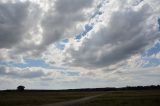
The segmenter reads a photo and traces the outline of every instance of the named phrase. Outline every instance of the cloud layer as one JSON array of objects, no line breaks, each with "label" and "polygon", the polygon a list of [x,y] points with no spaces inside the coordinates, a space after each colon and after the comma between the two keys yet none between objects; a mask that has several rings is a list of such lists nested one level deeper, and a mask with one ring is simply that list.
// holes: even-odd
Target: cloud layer
[{"label": "cloud layer", "polygon": [[[2,0],[0,3],[0,81],[10,82],[21,79],[27,84],[31,83],[32,87],[41,87],[46,84],[50,87],[48,84],[49,79],[53,83],[62,83],[59,87],[66,88],[70,85],[72,88],[81,87],[86,87],[88,86],[87,82],[80,86],[75,84],[88,81],[90,87],[105,86],[107,81],[110,85],[121,86],[128,84],[126,83],[140,84],[134,80],[140,76],[145,76],[141,83],[144,84],[147,77],[153,79],[151,83],[158,83],[159,77],[154,78],[158,71],[160,62],[159,59],[159,55],[160,51],[158,46],[160,38],[159,24],[160,12],[160,2],[157,0],[44,0],[46,1],[38,0]],[[28,60],[31,60],[28,66],[22,67]],[[153,53],[150,55],[145,55],[147,51]],[[123,81],[121,85],[117,84],[119,80]],[[35,81],[38,81],[39,85],[34,86]],[[41,64],[41,67],[34,66],[34,64]],[[131,80],[129,82],[125,82],[125,78]],[[156,51],[151,49],[156,45]],[[148,74],[143,74],[145,69]],[[98,81],[97,85],[93,82]],[[10,85],[2,84],[7,87]],[[133,72],[127,71],[128,70],[133,70]],[[17,81],[18,85],[21,81]],[[148,71],[151,69],[155,71]],[[29,79],[33,79],[34,81],[29,80]],[[0,89],[5,87],[0,87]],[[121,76],[125,77],[121,78]]]},{"label": "cloud layer", "polygon": [[100,17],[103,22],[99,24],[94,27],[95,31],[91,31],[88,35],[88,36],[83,39],[80,43],[78,42],[80,46],[75,49],[71,44],[71,47],[65,51],[68,53],[70,53],[70,57],[68,59],[73,61],[68,64],[70,64],[74,66],[78,66],[88,68],[94,68],[92,69],[106,67],[108,66],[127,59],[134,55],[142,53],[146,50],[146,47],[153,44],[155,40],[159,39],[159,33],[155,27],[154,29],[153,23],[157,21],[151,19],[157,17],[153,17],[153,12],[151,8],[148,4],[144,3],[142,3],[137,6],[130,6],[126,8],[125,5],[127,5],[123,2],[121,2],[117,1],[118,5],[119,6],[116,6],[114,11],[110,10],[113,12],[108,12],[108,10],[112,4],[112,2],[107,5],[108,7],[104,13]]}]

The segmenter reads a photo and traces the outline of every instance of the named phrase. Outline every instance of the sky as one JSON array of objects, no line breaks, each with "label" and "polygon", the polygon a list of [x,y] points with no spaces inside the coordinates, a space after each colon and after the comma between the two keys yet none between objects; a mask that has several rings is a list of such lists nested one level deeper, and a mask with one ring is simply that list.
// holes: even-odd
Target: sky
[{"label": "sky", "polygon": [[0,90],[7,89],[15,89],[19,85],[24,85],[28,89],[64,89],[87,88],[112,87],[117,87],[145,85],[156,85],[160,84],[160,5],[160,0],[0,0]]}]

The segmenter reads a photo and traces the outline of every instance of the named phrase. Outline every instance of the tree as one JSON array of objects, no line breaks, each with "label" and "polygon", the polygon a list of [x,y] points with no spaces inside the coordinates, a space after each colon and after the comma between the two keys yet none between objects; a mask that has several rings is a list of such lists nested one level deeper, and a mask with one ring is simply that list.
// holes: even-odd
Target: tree
[{"label": "tree", "polygon": [[17,87],[17,90],[20,91],[24,91],[24,89],[25,87],[21,85]]}]

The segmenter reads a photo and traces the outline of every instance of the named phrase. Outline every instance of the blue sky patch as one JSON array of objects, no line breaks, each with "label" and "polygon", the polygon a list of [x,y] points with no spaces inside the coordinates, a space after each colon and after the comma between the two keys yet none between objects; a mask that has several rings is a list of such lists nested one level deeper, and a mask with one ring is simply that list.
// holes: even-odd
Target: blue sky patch
[{"label": "blue sky patch", "polygon": [[70,41],[67,39],[62,40],[63,43],[68,43]]},{"label": "blue sky patch", "polygon": [[150,48],[146,53],[146,54],[144,55],[149,56],[156,54],[160,52],[160,43],[159,42],[155,44],[154,47]]},{"label": "blue sky patch", "polygon": [[66,75],[69,76],[79,76],[81,74],[78,72],[71,72],[67,71],[66,73],[66,71],[62,71],[61,73]]},{"label": "blue sky patch", "polygon": [[149,62],[142,67],[146,67],[144,68],[148,67],[155,67],[160,65],[160,60],[155,58],[145,58],[144,60],[147,62]]},{"label": "blue sky patch", "polygon": [[85,31],[90,31],[93,27],[91,25],[87,24],[85,26]]},{"label": "blue sky patch", "polygon": [[13,66],[16,67],[22,68],[33,67],[38,67],[47,68],[51,68],[51,66],[50,66],[42,60],[40,59],[35,60],[31,59],[27,59],[26,58],[25,63],[21,63],[15,64],[14,62]]},{"label": "blue sky patch", "polygon": [[93,26],[88,24],[87,23],[84,27],[84,31],[77,35],[76,35],[75,39],[78,41],[84,36],[91,30],[93,29]]},{"label": "blue sky patch", "polygon": [[152,55],[154,55],[160,52],[160,43],[159,42],[157,43],[151,48],[146,51],[142,56],[142,59],[148,64],[146,64],[142,67],[151,67],[160,65],[160,60],[156,58],[153,58]]},{"label": "blue sky patch", "polygon": [[66,39],[62,40],[62,41],[55,44],[56,47],[61,50],[64,50],[65,46],[69,41],[68,39]]},{"label": "blue sky patch", "polygon": [[0,61],[0,66],[9,66],[13,63],[11,62]]},{"label": "blue sky patch", "polygon": [[58,49],[63,50],[64,50],[65,46],[65,44],[60,43],[56,43],[55,45]]}]

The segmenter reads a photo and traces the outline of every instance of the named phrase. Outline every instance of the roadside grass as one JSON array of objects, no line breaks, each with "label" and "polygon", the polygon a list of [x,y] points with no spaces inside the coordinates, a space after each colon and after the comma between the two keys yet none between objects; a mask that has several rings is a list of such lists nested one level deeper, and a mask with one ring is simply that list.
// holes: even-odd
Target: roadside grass
[{"label": "roadside grass", "polygon": [[85,103],[74,104],[74,106],[160,106],[160,90],[156,90],[154,91],[123,91],[111,92],[107,93],[104,95],[96,98],[90,101],[84,102]]},{"label": "roadside grass", "polygon": [[[0,106],[32,106],[44,104],[48,104],[52,103],[61,102],[77,99],[85,97],[92,96],[97,94],[97,92],[0,92]],[[98,93],[99,95],[99,92]]]}]

